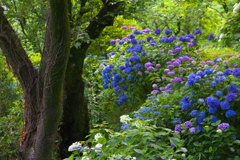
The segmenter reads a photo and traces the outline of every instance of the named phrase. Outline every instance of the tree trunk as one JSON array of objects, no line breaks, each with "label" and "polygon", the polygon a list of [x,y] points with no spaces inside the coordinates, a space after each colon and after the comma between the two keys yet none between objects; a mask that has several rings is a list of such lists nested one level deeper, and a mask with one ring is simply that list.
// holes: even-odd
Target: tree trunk
[{"label": "tree trunk", "polygon": [[[64,93],[63,110],[63,117],[62,124],[60,130],[60,134],[62,138],[62,141],[60,145],[60,155],[62,159],[68,157],[71,153],[67,151],[68,148],[73,142],[85,140],[85,138],[89,133],[89,124],[88,109],[86,103],[84,103],[84,83],[82,77],[83,68],[83,64],[85,57],[86,52],[91,43],[81,42],[80,41],[81,45],[79,48],[73,47],[71,48],[69,60],[67,68],[67,72],[65,82]],[[86,31],[91,39],[94,40],[98,37],[104,28],[113,24],[114,18],[122,12],[123,12],[123,3],[120,2],[112,4],[111,2],[107,2],[109,3],[104,3],[104,5],[96,17],[95,16],[86,29]]]},{"label": "tree trunk", "polygon": [[19,80],[23,89],[25,102],[24,107],[25,111],[24,120],[23,134],[21,137],[20,159],[29,160],[51,160],[53,151],[55,138],[62,112],[62,99],[63,85],[70,48],[70,30],[68,16],[67,0],[57,1],[59,0],[50,0],[50,16],[47,28],[46,42],[41,65],[40,73],[38,75],[22,46],[18,37],[3,13],[3,8],[1,8],[0,17],[0,46],[12,69],[15,75]]}]

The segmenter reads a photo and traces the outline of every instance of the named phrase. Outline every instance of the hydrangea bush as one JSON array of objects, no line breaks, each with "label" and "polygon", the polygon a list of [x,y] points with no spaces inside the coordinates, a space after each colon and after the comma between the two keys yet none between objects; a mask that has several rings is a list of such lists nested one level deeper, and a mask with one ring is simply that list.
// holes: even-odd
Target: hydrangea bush
[{"label": "hydrangea bush", "polygon": [[[75,146],[69,148],[73,152],[72,158],[77,154],[82,153],[83,155],[78,157],[81,159],[215,159],[222,159],[222,157],[227,157],[227,159],[239,159],[240,152],[239,143],[239,115],[240,111],[239,104],[239,100],[240,56],[236,56],[226,60],[219,58],[207,61],[201,61],[198,55],[201,54],[198,38],[203,33],[198,28],[193,34],[189,34],[182,37],[177,37],[173,36],[171,30],[167,29],[163,31],[157,29],[151,32],[149,28],[141,31],[135,29],[133,34],[131,34],[121,40],[111,40],[111,49],[116,48],[115,52],[108,53],[109,59],[108,63],[102,66],[102,70],[103,90],[102,97],[108,98],[111,97],[111,103],[119,107],[127,102],[130,104],[136,100],[136,95],[142,92],[144,87],[149,86],[149,93],[142,93],[147,95],[145,102],[141,106],[132,116],[124,115],[119,118],[122,124],[120,132],[115,132],[107,128],[107,126],[99,126],[95,129],[92,129],[89,141],[80,143],[77,150],[73,151]],[[214,35],[210,34],[207,40],[212,40]]]}]

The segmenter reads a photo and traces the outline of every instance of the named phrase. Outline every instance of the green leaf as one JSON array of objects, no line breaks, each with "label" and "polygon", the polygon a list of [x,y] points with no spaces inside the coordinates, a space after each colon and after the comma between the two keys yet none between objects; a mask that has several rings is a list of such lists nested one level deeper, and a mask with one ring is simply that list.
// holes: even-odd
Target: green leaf
[{"label": "green leaf", "polygon": [[177,153],[180,152],[187,152],[188,151],[187,148],[182,147],[176,151]]},{"label": "green leaf", "polygon": [[171,137],[170,139],[169,137],[171,144],[174,144],[172,145],[177,146],[180,140],[179,139],[175,137]]},{"label": "green leaf", "polygon": [[79,43],[78,41],[74,46],[77,48],[79,48],[81,45],[80,41]]},{"label": "green leaf", "polygon": [[134,149],[135,152],[140,154],[144,154],[144,152],[143,152],[139,149]]}]

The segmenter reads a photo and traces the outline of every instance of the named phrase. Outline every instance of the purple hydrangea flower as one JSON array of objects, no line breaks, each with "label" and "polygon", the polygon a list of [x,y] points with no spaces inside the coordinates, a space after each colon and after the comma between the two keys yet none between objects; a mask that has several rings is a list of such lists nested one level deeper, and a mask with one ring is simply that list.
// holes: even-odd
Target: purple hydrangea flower
[{"label": "purple hydrangea flower", "polygon": [[174,79],[173,80],[173,81],[181,83],[182,81],[182,79],[178,77]]},{"label": "purple hydrangea flower", "polygon": [[142,52],[141,55],[144,56],[146,55],[146,52]]},{"label": "purple hydrangea flower", "polygon": [[196,128],[194,127],[190,128],[189,127],[189,132],[192,134],[196,132]]},{"label": "purple hydrangea flower", "polygon": [[206,61],[206,64],[211,65],[213,65],[215,63],[211,61]]},{"label": "purple hydrangea flower", "polygon": [[174,65],[170,65],[166,68],[171,69],[175,68],[174,67]]},{"label": "purple hydrangea flower", "polygon": [[147,68],[153,65],[152,64],[151,62],[147,62],[147,64],[146,62],[144,66]]},{"label": "purple hydrangea flower", "polygon": [[114,45],[116,42],[116,40],[111,40],[110,43],[110,45]]},{"label": "purple hydrangea flower", "polygon": [[208,37],[208,39],[209,41],[213,39],[214,35],[213,33],[210,33]]},{"label": "purple hydrangea flower", "polygon": [[160,64],[156,64],[156,67],[160,67],[161,65]]},{"label": "purple hydrangea flower", "polygon": [[187,127],[191,127],[192,125],[191,121],[187,121],[183,124]]},{"label": "purple hydrangea flower", "polygon": [[168,69],[164,69],[164,72],[167,73],[171,70]]},{"label": "purple hydrangea flower", "polygon": [[156,70],[155,69],[155,68],[151,66],[147,68],[147,70],[152,71]]},{"label": "purple hydrangea flower", "polygon": [[192,43],[188,43],[188,47],[194,46],[194,44]]},{"label": "purple hydrangea flower", "polygon": [[221,130],[226,130],[229,126],[229,124],[227,123],[222,123],[218,125],[218,129]]},{"label": "purple hydrangea flower", "polygon": [[171,76],[175,75],[175,72],[168,72],[167,74]]},{"label": "purple hydrangea flower", "polygon": [[158,90],[154,90],[150,92],[153,94],[156,94],[160,92]]},{"label": "purple hydrangea flower", "polygon": [[180,132],[181,130],[181,124],[177,124],[176,126],[175,124],[175,131],[176,131]]},{"label": "purple hydrangea flower", "polygon": [[123,29],[127,29],[129,27],[125,26],[120,27]]}]

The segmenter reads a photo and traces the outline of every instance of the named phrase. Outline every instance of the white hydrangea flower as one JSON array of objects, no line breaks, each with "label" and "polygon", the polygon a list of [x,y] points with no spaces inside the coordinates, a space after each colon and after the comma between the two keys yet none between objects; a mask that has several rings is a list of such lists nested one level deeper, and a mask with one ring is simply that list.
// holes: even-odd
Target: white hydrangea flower
[{"label": "white hydrangea flower", "polygon": [[224,36],[223,32],[222,34],[220,34],[218,42],[220,42]]},{"label": "white hydrangea flower", "polygon": [[103,145],[99,143],[98,144],[97,143],[95,147],[98,148],[102,148]]},{"label": "white hydrangea flower", "polygon": [[80,142],[77,142],[73,143],[70,147],[69,145],[68,151],[72,151],[70,152],[77,150],[81,150],[82,148],[82,146]]},{"label": "white hydrangea flower", "polygon": [[95,140],[98,141],[98,139],[102,137],[102,134],[101,133],[97,133],[94,137]]},{"label": "white hydrangea flower", "polygon": [[133,119],[128,116],[130,115],[122,115],[120,118],[120,122],[123,123],[129,124],[127,123]]},{"label": "white hydrangea flower", "polygon": [[240,8],[240,3],[236,3],[234,6],[233,13],[237,13]]}]

